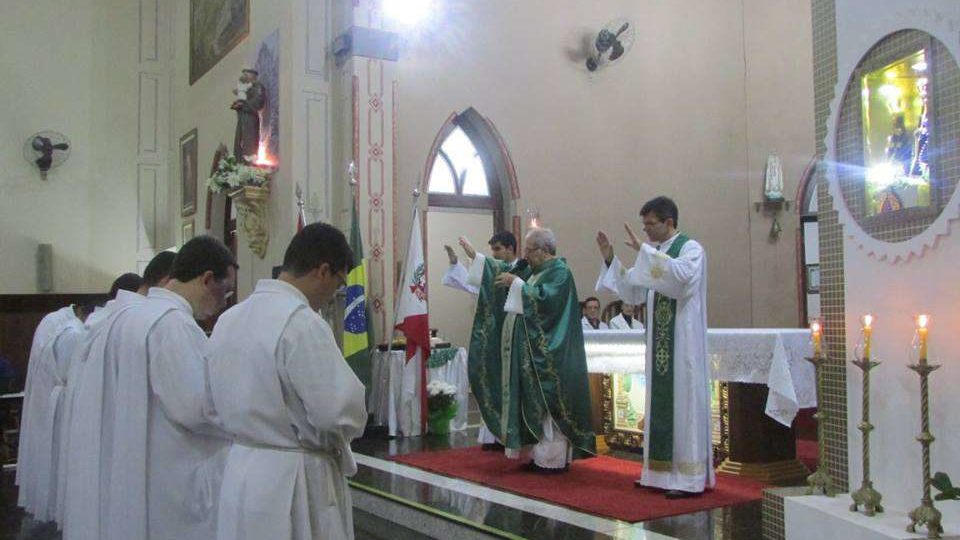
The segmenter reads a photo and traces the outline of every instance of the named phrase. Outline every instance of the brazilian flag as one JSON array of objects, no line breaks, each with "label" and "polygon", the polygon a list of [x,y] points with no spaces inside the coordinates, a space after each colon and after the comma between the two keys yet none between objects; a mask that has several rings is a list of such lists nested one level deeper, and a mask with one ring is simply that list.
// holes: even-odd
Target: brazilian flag
[{"label": "brazilian flag", "polygon": [[355,206],[352,211],[352,227],[350,239],[350,245],[357,263],[347,276],[344,323],[343,350],[344,357],[366,388],[368,397],[372,375],[371,348],[373,342],[372,326],[365,299],[366,280],[366,261],[363,257],[363,248],[358,217]]}]

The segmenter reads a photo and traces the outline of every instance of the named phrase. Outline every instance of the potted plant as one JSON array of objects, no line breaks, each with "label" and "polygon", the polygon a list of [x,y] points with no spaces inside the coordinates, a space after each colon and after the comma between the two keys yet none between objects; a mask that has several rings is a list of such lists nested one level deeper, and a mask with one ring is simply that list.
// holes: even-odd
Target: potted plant
[{"label": "potted plant", "polygon": [[450,422],[456,415],[458,411],[458,405],[456,401],[456,386],[435,379],[427,385],[428,427],[429,433],[440,435],[450,434]]}]

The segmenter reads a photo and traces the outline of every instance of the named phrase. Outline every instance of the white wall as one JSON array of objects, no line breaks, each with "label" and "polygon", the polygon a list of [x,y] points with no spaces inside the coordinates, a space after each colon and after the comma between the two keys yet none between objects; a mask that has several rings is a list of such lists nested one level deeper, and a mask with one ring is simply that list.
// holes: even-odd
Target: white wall
[{"label": "white wall", "polygon": [[[417,181],[437,132],[450,114],[473,106],[497,126],[514,160],[521,190],[520,208],[539,207],[545,224],[553,228],[580,286],[581,297],[591,290],[597,268],[596,231],[601,228],[621,239],[624,220],[639,224],[638,209],[648,199],[664,193],[679,202],[681,228],[703,242],[709,255],[709,319],[711,326],[793,326],[797,325],[796,242],[797,215],[783,216],[784,232],[778,243],[766,240],[772,221],[754,212],[753,203],[762,197],[762,176],[768,153],[777,152],[784,160],[785,193],[792,199],[802,171],[814,154],[811,25],[808,0],[695,1],[686,3],[617,1],[598,3],[569,0],[531,2],[497,1],[440,3],[438,20],[409,35],[399,63],[399,193],[409,193]],[[594,36],[606,21],[623,16],[636,24],[636,43],[619,63],[590,76],[581,59],[572,60],[587,33]],[[410,218],[403,212],[399,217],[399,240],[405,245]]]},{"label": "white wall", "polygon": [[[933,225],[947,232],[925,250],[921,237],[910,241],[907,247],[920,255],[903,262],[882,261],[859,245],[857,225],[841,213],[845,233],[844,256],[848,350],[852,353],[859,337],[859,317],[868,312],[875,314],[874,353],[883,364],[872,371],[872,422],[876,427],[872,436],[872,476],[875,487],[883,494],[885,507],[907,511],[919,505],[921,494],[921,448],[915,439],[920,430],[919,377],[907,368],[913,333],[912,315],[923,312],[931,314],[931,362],[944,365],[930,377],[931,431],[937,440],[931,447],[932,471],[947,471],[956,480],[960,473],[956,457],[960,452],[960,437],[953,414],[960,406],[960,395],[954,390],[960,382],[960,337],[955,330],[960,324],[960,291],[953,282],[960,259],[960,240],[953,225],[938,222]],[[960,25],[960,7],[953,1],[888,0],[880,11],[855,0],[839,0],[837,6],[839,92],[862,55],[886,34],[904,28],[917,28],[937,36],[957,59],[960,55],[955,29]],[[861,485],[861,437],[857,425],[861,417],[861,376],[859,368],[848,365],[847,378],[850,488],[855,489]],[[960,519],[960,504],[947,502],[937,503],[946,523]],[[960,199],[955,192],[945,212],[956,212]],[[842,199],[834,198],[834,206],[843,206]]]},{"label": "white wall", "polygon": [[442,285],[442,278],[449,265],[449,260],[442,245],[447,244],[454,248],[463,264],[469,264],[457,242],[459,236],[464,235],[483,253],[490,254],[486,241],[493,235],[493,217],[491,213],[477,213],[477,211],[452,211],[448,209],[431,208],[427,213],[427,251],[430,327],[438,329],[440,335],[456,346],[468,347],[475,310],[476,297],[462,291],[453,289]]},{"label": "white wall", "polygon": [[[104,292],[119,273],[137,270],[137,79],[139,11],[137,3],[118,0],[79,0],[70,4],[69,16],[65,16],[63,2],[41,0],[30,2],[5,2],[0,23],[0,48],[3,52],[3,75],[8,82],[4,100],[0,104],[0,193],[0,293],[36,293],[35,256],[37,243],[53,244],[54,293]],[[46,128],[69,136],[73,148],[68,162],[50,172],[47,181],[41,181],[37,169],[22,158],[22,148],[29,135]]]}]

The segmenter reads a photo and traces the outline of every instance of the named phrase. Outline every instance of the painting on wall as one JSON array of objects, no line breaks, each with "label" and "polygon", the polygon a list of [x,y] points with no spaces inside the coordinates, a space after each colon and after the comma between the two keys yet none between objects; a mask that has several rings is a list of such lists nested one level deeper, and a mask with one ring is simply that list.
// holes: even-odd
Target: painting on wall
[{"label": "painting on wall", "polygon": [[195,214],[197,207],[197,185],[198,181],[197,174],[198,170],[197,165],[198,144],[197,137],[197,129],[195,128],[180,138],[180,169],[181,191],[181,217],[187,217]]},{"label": "painting on wall", "polygon": [[195,224],[194,219],[190,219],[182,223],[182,238],[181,245],[184,244],[193,238],[195,234],[194,228]]},{"label": "painting on wall", "polygon": [[190,36],[189,81],[191,86],[215,65],[249,34],[250,20],[250,0],[190,0]]},{"label": "painting on wall", "polygon": [[280,60],[279,51],[279,28],[265,38],[257,48],[249,63],[259,72],[259,81],[263,84],[267,101],[261,112],[260,133],[260,141],[266,152],[265,159],[275,166],[279,163],[279,146],[280,142],[279,129],[279,64]]}]

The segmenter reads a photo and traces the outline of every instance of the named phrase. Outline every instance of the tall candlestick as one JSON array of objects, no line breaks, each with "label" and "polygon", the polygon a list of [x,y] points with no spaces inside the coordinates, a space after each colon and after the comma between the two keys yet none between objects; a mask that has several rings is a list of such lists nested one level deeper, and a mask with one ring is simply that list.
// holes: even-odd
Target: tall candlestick
[{"label": "tall candlestick", "polygon": [[916,317],[919,352],[918,364],[907,366],[920,376],[921,406],[921,432],[917,439],[922,445],[922,478],[923,492],[920,506],[908,513],[912,523],[905,529],[909,532],[916,532],[917,526],[927,526],[927,538],[940,538],[943,532],[941,512],[934,507],[930,491],[931,484],[930,465],[930,445],[934,442],[935,438],[930,431],[929,418],[929,407],[930,407],[928,378],[931,373],[941,366],[934,364],[928,364],[927,360],[928,349],[929,315],[921,314]]},{"label": "tall candlestick", "polygon": [[854,359],[853,364],[859,367],[863,372],[862,387],[862,419],[858,427],[862,434],[862,483],[860,488],[851,494],[853,503],[850,507],[850,511],[857,511],[860,506],[868,517],[878,512],[883,512],[882,496],[873,486],[870,476],[870,435],[874,427],[870,422],[870,371],[880,363],[871,359],[872,324],[875,318],[870,314],[866,314],[861,318],[863,338],[863,348],[859,358]]}]

